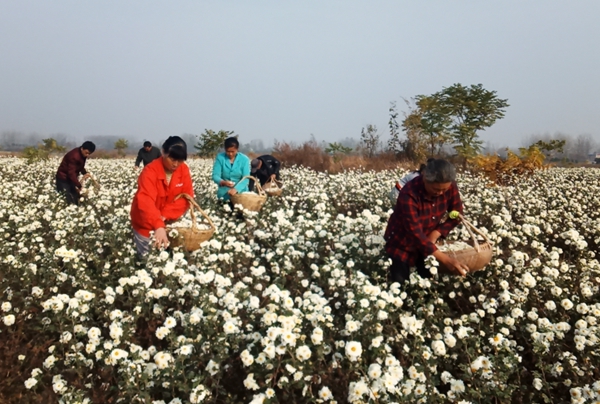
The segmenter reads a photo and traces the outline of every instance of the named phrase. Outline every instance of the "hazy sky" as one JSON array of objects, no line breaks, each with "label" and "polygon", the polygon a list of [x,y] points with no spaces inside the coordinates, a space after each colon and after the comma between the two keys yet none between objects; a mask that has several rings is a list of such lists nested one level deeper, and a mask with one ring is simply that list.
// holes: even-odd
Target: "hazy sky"
[{"label": "hazy sky", "polygon": [[313,134],[317,139],[332,141],[359,136],[362,127],[373,123],[386,135],[389,103],[420,94],[430,94],[453,84],[482,84],[510,102],[505,118],[480,136],[499,145],[519,145],[522,138],[532,134],[559,131],[575,135],[587,132],[600,142],[600,0],[543,1],[355,0],[152,1],[0,0],[0,129],[47,134],[62,132],[81,138],[93,135],[114,135],[156,139],[175,134],[203,132],[204,128],[234,130],[243,142],[255,139],[301,141]]}]

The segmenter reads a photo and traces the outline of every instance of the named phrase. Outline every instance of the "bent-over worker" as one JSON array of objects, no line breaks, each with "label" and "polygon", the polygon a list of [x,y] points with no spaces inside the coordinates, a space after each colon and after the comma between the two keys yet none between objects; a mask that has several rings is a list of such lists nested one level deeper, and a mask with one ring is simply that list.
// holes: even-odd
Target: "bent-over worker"
[{"label": "bent-over worker", "polygon": [[67,203],[79,205],[79,197],[82,187],[82,185],[78,178],[78,174],[83,174],[82,180],[86,179],[90,176],[85,167],[86,159],[95,151],[96,147],[94,143],[90,141],[85,141],[82,145],[68,152],[63,158],[58,168],[56,175],[56,188],[58,192],[65,194]]},{"label": "bent-over worker", "polygon": [[189,203],[186,198],[174,199],[183,192],[194,198],[193,186],[189,168],[185,163],[187,156],[187,147],[185,141],[176,135],[167,139],[162,146],[162,157],[153,161],[145,167],[138,178],[138,188],[133,200],[130,214],[136,248],[138,256],[142,257],[150,251],[150,232],[154,231],[155,247],[166,247],[169,243],[166,230],[166,224],[183,216],[189,207]]},{"label": "bent-over worker", "polygon": [[142,148],[138,152],[137,159],[136,157],[135,166],[137,170],[142,162],[143,162],[144,167],[148,165],[153,161],[161,157],[161,153],[160,149],[152,145],[152,143],[148,141],[145,141]]},{"label": "bent-over worker", "polygon": [[468,268],[436,247],[437,240],[441,237],[446,237],[451,230],[460,223],[456,220],[447,220],[443,223],[439,223],[446,212],[457,211],[462,213],[462,204],[456,182],[456,172],[454,166],[446,160],[440,159],[431,159],[427,164],[421,175],[408,182],[400,191],[394,211],[388,222],[385,234],[386,246],[386,251],[393,261],[389,271],[389,278],[391,282],[403,282],[409,278],[411,267],[416,266],[418,274],[424,278],[429,278],[432,274],[426,269],[424,259],[431,254],[442,264],[452,271],[465,275]]}]

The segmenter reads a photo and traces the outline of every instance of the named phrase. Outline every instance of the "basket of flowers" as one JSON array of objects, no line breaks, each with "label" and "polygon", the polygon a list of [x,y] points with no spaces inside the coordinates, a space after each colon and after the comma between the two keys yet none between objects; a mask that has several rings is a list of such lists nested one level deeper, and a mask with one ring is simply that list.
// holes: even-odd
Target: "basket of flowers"
[{"label": "basket of flowers", "polygon": [[276,180],[270,179],[262,188],[268,196],[279,196],[281,195],[283,191],[283,187],[281,182]]},{"label": "basket of flowers", "polygon": [[[172,247],[182,246],[186,251],[194,251],[200,248],[200,245],[211,238],[216,229],[211,219],[200,207],[190,195],[183,193],[174,198],[176,200],[182,197],[188,200],[190,204],[190,211],[191,221],[183,219],[171,224],[167,226],[170,242]],[[195,209],[204,217],[205,221],[201,223],[197,223]]]},{"label": "basket of flowers", "polygon": [[231,196],[230,199],[234,206],[239,204],[246,210],[257,212],[261,209],[265,202],[267,198],[266,192],[262,188],[259,181],[255,177],[249,176],[241,178],[240,182],[246,179],[254,180],[257,192],[247,192],[237,193]]},{"label": "basket of flowers", "polygon": [[[449,216],[452,219],[459,219],[471,236],[471,240],[465,241],[445,241],[437,247],[445,253],[468,267],[470,273],[481,270],[490,263],[493,255],[493,243],[487,237],[487,236],[465,219],[463,215],[453,210]],[[446,273],[453,273],[452,271],[440,263],[440,268]],[[478,240],[476,233],[481,236],[483,240]]]}]

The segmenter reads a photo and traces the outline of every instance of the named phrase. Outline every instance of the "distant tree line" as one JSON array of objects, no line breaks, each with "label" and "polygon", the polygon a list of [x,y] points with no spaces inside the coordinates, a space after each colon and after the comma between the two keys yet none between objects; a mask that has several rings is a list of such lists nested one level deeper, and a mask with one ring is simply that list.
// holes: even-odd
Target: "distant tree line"
[{"label": "distant tree line", "polygon": [[[430,95],[418,95],[405,101],[407,111],[399,112],[396,102],[390,102],[387,141],[384,145],[383,135],[375,125],[369,124],[361,129],[359,140],[349,137],[333,143],[318,142],[312,134],[309,142],[338,160],[342,155],[356,154],[370,158],[382,153],[395,155],[398,159],[421,162],[430,156],[453,156],[464,163],[481,154],[490,154],[505,158],[509,152],[507,147],[498,147],[491,142],[484,143],[479,137],[479,132],[490,127],[498,120],[503,118],[509,105],[508,100],[499,98],[496,92],[487,90],[480,84],[468,86],[456,84]],[[587,162],[599,146],[588,133],[574,136],[558,133],[554,135],[531,135],[522,141],[523,148],[536,145],[548,161]],[[61,132],[47,137],[37,134],[26,134],[8,131],[0,134],[0,149],[8,151],[20,151],[29,146],[39,145],[49,139],[57,145],[67,148],[75,147],[79,144]],[[232,130],[220,130],[206,129],[198,135],[188,133],[181,135],[191,151],[194,147],[198,156],[212,158],[220,151],[226,137],[237,136]],[[99,149],[117,150],[118,155],[123,156],[128,151],[137,151],[147,139],[115,136],[93,136],[86,139],[94,142]],[[245,143],[240,138],[240,151],[252,154],[265,154],[277,149],[280,142],[276,142],[272,147],[259,140],[252,140]],[[37,150],[48,150],[43,146]],[[155,144],[160,147],[161,141]]]}]

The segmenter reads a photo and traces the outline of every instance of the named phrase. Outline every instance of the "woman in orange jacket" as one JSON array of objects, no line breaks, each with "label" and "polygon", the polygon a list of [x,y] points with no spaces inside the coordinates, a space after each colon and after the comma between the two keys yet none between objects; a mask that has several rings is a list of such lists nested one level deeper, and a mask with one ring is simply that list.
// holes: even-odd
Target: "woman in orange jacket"
[{"label": "woman in orange jacket", "polygon": [[165,227],[167,222],[176,220],[183,216],[189,207],[189,202],[183,198],[175,200],[177,196],[183,193],[194,196],[193,186],[189,169],[185,162],[187,158],[187,147],[185,141],[176,135],[167,139],[162,146],[162,157],[155,160],[145,166],[138,179],[138,188],[133,200],[130,214],[137,254],[142,257],[150,251],[150,232],[154,231],[155,247],[165,247],[169,244]]}]

